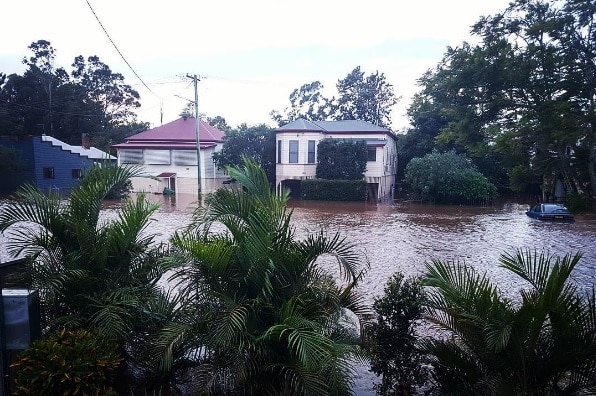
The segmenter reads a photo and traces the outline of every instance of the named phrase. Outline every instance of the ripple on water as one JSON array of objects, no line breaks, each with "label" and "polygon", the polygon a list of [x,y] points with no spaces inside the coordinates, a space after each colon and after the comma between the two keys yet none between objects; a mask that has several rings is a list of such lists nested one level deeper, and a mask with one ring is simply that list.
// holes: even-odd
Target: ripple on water
[{"label": "ripple on water", "polygon": [[[359,289],[369,303],[382,294],[386,282],[397,270],[408,276],[421,275],[425,269],[425,263],[432,259],[462,261],[473,267],[480,273],[484,273],[505,292],[515,297],[519,288],[526,286],[498,265],[499,255],[518,248],[539,250],[545,249],[551,253],[566,254],[582,251],[583,257],[573,274],[573,278],[585,291],[593,286],[596,280],[596,219],[578,217],[575,223],[545,223],[528,218],[525,214],[528,205],[508,204],[502,207],[471,207],[428,205],[408,203],[374,205],[362,203],[336,203],[308,201],[291,201],[288,206],[293,209],[293,223],[296,229],[298,239],[323,229],[330,233],[339,232],[361,252],[363,258],[370,262],[370,268]],[[146,232],[158,234],[156,242],[165,242],[178,229],[188,224],[197,201],[192,197],[179,197],[175,199],[159,196],[151,199],[163,206],[154,216]],[[361,367],[358,373],[356,388],[358,395],[373,395],[371,386],[374,376]],[[107,220],[117,215],[116,207],[106,207],[101,217]],[[6,238],[0,234],[0,259],[7,260],[5,248]]]}]

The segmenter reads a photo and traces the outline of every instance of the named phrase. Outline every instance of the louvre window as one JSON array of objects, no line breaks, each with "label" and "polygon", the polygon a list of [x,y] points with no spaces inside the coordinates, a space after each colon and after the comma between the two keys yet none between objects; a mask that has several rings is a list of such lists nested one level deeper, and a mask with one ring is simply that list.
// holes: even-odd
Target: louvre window
[{"label": "louvre window", "polygon": [[197,166],[197,150],[172,150],[172,161],[174,165],[178,165],[182,166],[186,165]]},{"label": "louvre window", "polygon": [[125,149],[127,150],[119,150],[118,154],[120,159],[120,163],[125,164],[143,164],[143,150]]}]

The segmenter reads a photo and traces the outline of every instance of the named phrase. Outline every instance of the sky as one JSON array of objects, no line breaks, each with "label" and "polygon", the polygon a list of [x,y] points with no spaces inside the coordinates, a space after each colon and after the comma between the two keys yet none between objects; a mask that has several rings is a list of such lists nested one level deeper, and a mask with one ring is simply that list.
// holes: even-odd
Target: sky
[{"label": "sky", "polygon": [[177,119],[188,102],[194,100],[194,86],[188,75],[198,75],[198,111],[210,117],[223,116],[230,126],[264,124],[275,126],[269,114],[273,110],[283,111],[289,106],[289,93],[306,83],[321,81],[327,96],[336,95],[335,84],[358,66],[368,75],[377,71],[383,74],[400,100],[392,110],[392,130],[397,133],[404,132],[408,126],[406,111],[413,95],[418,91],[417,80],[425,71],[436,66],[449,46],[456,47],[467,41],[476,40],[469,35],[470,27],[484,15],[492,15],[504,10],[510,0],[370,0],[366,1],[306,0],[297,1],[275,0],[218,0],[214,1],[188,0],[152,1],[147,0],[6,0],[2,6],[4,16],[0,28],[0,72],[23,74],[22,58],[32,55],[27,46],[38,40],[48,40],[57,52],[56,65],[70,71],[75,56],[96,56],[113,71],[123,75],[126,82],[141,94],[141,107],[137,112],[139,121],[149,122],[152,127]]}]

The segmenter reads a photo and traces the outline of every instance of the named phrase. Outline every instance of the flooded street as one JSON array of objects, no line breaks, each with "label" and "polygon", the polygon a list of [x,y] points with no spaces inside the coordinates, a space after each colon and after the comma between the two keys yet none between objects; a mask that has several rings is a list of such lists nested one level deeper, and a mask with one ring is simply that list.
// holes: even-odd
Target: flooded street
[{"label": "flooded street", "polygon": [[[384,284],[394,272],[400,271],[407,275],[421,275],[424,271],[426,262],[434,259],[463,261],[481,273],[485,272],[503,291],[512,295],[522,286],[498,266],[498,257],[505,252],[512,252],[517,248],[545,250],[551,253],[561,254],[583,252],[583,258],[573,274],[573,278],[585,291],[596,283],[596,216],[578,216],[576,223],[549,223],[531,219],[524,214],[529,205],[505,202],[489,207],[444,206],[409,203],[377,204],[303,201],[291,201],[289,207],[293,209],[293,221],[298,239],[323,229],[331,233],[338,231],[362,253],[362,257],[370,262],[370,269],[365,277],[360,290],[367,298],[370,303],[383,293]],[[194,197],[169,197],[155,194],[149,198],[161,205],[148,232],[160,234],[157,239],[165,242],[175,230],[188,224],[194,205]],[[356,390],[358,395],[374,395],[372,384],[373,377],[365,368],[361,368]],[[6,262],[6,237],[0,236],[0,259]],[[105,215],[109,218],[116,211],[117,203],[105,208]]]}]

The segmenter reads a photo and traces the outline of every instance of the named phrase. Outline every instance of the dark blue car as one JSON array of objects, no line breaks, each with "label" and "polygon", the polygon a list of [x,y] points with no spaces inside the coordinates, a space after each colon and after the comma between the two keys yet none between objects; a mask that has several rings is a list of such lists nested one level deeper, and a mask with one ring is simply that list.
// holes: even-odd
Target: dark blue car
[{"label": "dark blue car", "polygon": [[548,203],[546,204],[538,204],[534,206],[528,211],[526,212],[527,216],[540,220],[549,221],[560,221],[571,222],[575,221],[573,214],[571,214],[565,206],[561,204]]}]

